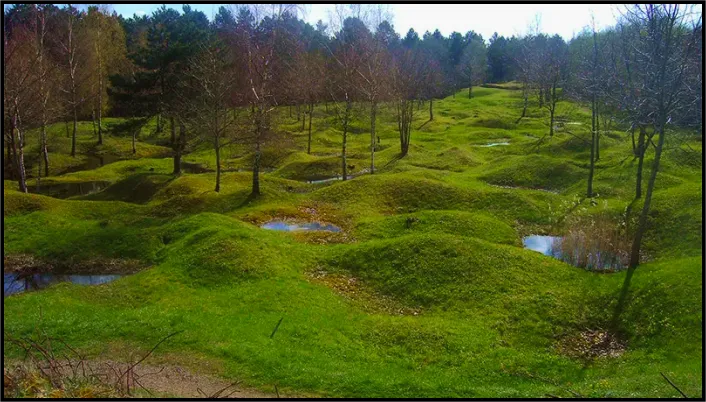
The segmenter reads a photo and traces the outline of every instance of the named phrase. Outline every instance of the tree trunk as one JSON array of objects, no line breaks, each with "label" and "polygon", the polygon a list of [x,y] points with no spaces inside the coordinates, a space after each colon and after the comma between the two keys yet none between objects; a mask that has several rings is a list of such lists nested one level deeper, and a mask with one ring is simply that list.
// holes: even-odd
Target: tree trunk
[{"label": "tree trunk", "polygon": [[259,176],[261,153],[260,146],[260,142],[259,137],[256,141],[256,147],[253,164],[253,175],[252,194],[256,196],[260,195],[260,180]]},{"label": "tree trunk", "polygon": [[376,126],[376,122],[377,102],[373,101],[371,104],[371,157],[370,174],[374,174],[375,166],[375,150]]},{"label": "tree trunk", "polygon": [[629,266],[614,315],[613,320],[614,327],[617,327],[618,320],[620,315],[624,309],[631,280],[635,270],[639,264],[641,244],[642,238],[646,229],[647,221],[653,192],[660,163],[661,154],[663,149],[664,139],[664,124],[659,129],[659,140],[655,151],[655,155],[649,180],[644,203],[639,219],[632,245]]},{"label": "tree trunk", "polygon": [[554,131],[555,112],[556,108],[557,101],[556,92],[556,82],[554,82],[552,86],[551,91],[547,91],[546,95],[548,98],[547,102],[549,102],[550,110],[550,137],[553,137]]},{"label": "tree trunk", "polygon": [[179,122],[179,137],[177,142],[176,140],[176,145],[174,149],[173,174],[174,175],[179,175],[181,172],[181,159],[184,146],[185,138],[185,127],[181,119]]},{"label": "tree trunk", "polygon": [[156,131],[159,133],[161,133],[163,129],[162,126],[162,118],[161,113],[159,114],[157,114],[157,126]]},{"label": "tree trunk", "polygon": [[596,127],[595,134],[596,132],[595,145],[595,159],[597,162],[600,158],[600,151],[599,147],[600,137],[600,118],[599,120],[600,115],[596,112]]},{"label": "tree trunk", "polygon": [[347,138],[348,122],[350,114],[351,106],[351,102],[347,97],[346,104],[344,120],[343,128],[342,145],[342,179],[343,181],[347,180],[347,165],[346,154]]},{"label": "tree trunk", "polygon": [[636,147],[635,136],[635,125],[633,124],[631,128],[631,132],[632,148],[634,156],[636,156],[638,155]]},{"label": "tree trunk", "polygon": [[43,123],[41,127],[41,155],[43,159],[44,163],[45,177],[49,177],[49,161],[47,145],[47,138],[46,125]]},{"label": "tree trunk", "polygon": [[413,114],[412,103],[408,101],[402,101],[398,106],[398,130],[400,134],[401,157],[405,157],[408,153],[411,135],[411,122]]},{"label": "tree trunk", "polygon": [[40,153],[37,166],[37,173],[36,186],[37,192],[39,192],[40,186],[41,177],[42,171],[42,162],[41,151],[40,149]]},{"label": "tree trunk", "polygon": [[595,95],[592,101],[592,119],[591,140],[590,163],[589,174],[588,178],[587,189],[587,198],[592,198],[593,194],[592,185],[594,172],[595,162],[595,157],[594,153],[595,149],[596,127],[596,115],[595,104],[596,106]]},{"label": "tree trunk", "polygon": [[309,117],[308,134],[308,138],[307,153],[311,155],[311,151],[312,131],[312,121],[314,105],[313,101],[312,101],[309,106]]},{"label": "tree trunk", "polygon": [[220,151],[219,136],[215,134],[214,139],[214,147],[216,159],[216,179],[215,192],[219,192],[220,190],[221,169],[220,162]]},{"label": "tree trunk", "polygon": [[15,148],[14,151],[16,158],[15,164],[17,168],[19,191],[27,193],[26,178],[26,173],[24,163],[24,139],[19,124],[17,112],[14,114],[12,127],[13,133],[13,143]]},{"label": "tree trunk", "polygon": [[96,120],[96,116],[95,109],[92,109],[92,125],[94,137],[98,136],[97,135]]},{"label": "tree trunk", "polygon": [[137,134],[139,130],[139,127],[133,130],[132,137],[132,153],[135,154],[136,154],[136,140]]},{"label": "tree trunk", "polygon": [[638,167],[637,169],[635,197],[637,199],[641,198],[642,194],[642,185],[643,167],[644,159],[647,147],[645,143],[646,134],[646,130],[644,126],[640,126],[640,131],[638,139]]},{"label": "tree trunk", "polygon": [[176,140],[176,129],[173,115],[169,117],[170,121],[170,141],[173,149],[175,149],[177,145]]},{"label": "tree trunk", "polygon": [[75,158],[76,149],[76,145],[77,123],[77,109],[75,104],[73,107],[73,124],[72,139],[72,143],[71,156]]},{"label": "tree trunk", "polygon": [[256,136],[255,141],[255,149],[253,165],[253,172],[252,195],[257,196],[261,195],[260,186],[260,179],[259,175],[261,159],[261,146],[263,126],[263,122],[265,107],[262,103],[258,105],[257,115],[256,113],[254,104],[250,106],[254,119],[255,132]]},{"label": "tree trunk", "polygon": [[432,121],[433,119],[433,98],[430,98],[429,101],[429,120]]},{"label": "tree trunk", "polygon": [[306,116],[307,115],[306,110],[303,114],[302,124],[301,131],[304,131],[305,130]]},{"label": "tree trunk", "polygon": [[70,120],[66,119],[67,115],[66,117],[65,118],[64,124],[65,122],[65,126],[66,138],[70,138],[71,134],[70,133],[69,125],[69,121]]},{"label": "tree trunk", "polygon": [[528,98],[529,96],[527,87],[523,85],[523,108],[521,116],[516,120],[515,124],[518,124],[526,115],[528,104]]},{"label": "tree trunk", "polygon": [[664,133],[664,126],[661,126],[659,134],[659,140],[655,150],[655,154],[647,189],[646,192],[645,200],[639,220],[638,225],[632,247],[630,263],[630,266],[637,266],[639,263],[639,255],[642,237],[645,230],[653,192],[656,179],[659,168],[661,155],[663,147],[665,134]]},{"label": "tree trunk", "polygon": [[[5,160],[5,168],[9,175],[10,180],[14,180],[16,167],[13,161],[15,158],[13,152],[14,144],[13,146],[14,140],[6,138],[7,156]],[[14,132],[13,134],[11,130],[11,136],[14,136]]]},{"label": "tree trunk", "polygon": [[102,77],[99,77],[99,83],[98,102],[97,115],[98,141],[98,145],[103,145],[102,120]]},{"label": "tree trunk", "polygon": [[468,97],[470,100],[472,96],[472,86],[469,82],[469,86]]}]

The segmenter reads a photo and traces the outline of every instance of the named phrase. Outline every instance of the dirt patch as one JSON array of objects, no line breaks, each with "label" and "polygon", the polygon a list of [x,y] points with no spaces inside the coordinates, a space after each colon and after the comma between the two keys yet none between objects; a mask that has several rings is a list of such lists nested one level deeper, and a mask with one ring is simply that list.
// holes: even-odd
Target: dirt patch
[{"label": "dirt patch", "polygon": [[571,357],[583,360],[593,360],[599,358],[615,358],[620,356],[626,351],[626,342],[611,332],[601,329],[588,329],[576,334],[565,337],[559,341],[556,347],[560,353]]},{"label": "dirt patch", "polygon": [[4,255],[3,262],[3,267],[4,273],[15,273],[21,276],[42,273],[52,273],[61,274],[65,273],[78,274],[129,274],[137,272],[144,269],[147,265],[141,261],[133,259],[95,258],[79,261],[53,261],[41,259],[28,254],[14,254],[12,255]]},{"label": "dirt patch", "polygon": [[[130,386],[131,391],[130,396],[174,397],[187,398],[223,397],[238,398],[272,398],[293,396],[278,391],[269,393],[239,386],[237,381],[228,381],[216,377],[194,373],[180,366],[157,366],[141,364],[135,367]],[[126,393],[126,382],[124,378],[118,381],[119,373],[125,372],[130,365],[126,363],[103,360],[88,360],[80,364],[73,362],[62,363],[58,370],[63,377],[76,379],[85,378],[93,378],[95,388],[109,395],[122,395]],[[20,373],[24,374],[36,370],[25,363],[24,362],[6,363],[4,372],[5,382],[11,384],[14,378],[20,377]],[[42,368],[48,372],[49,366]]]}]

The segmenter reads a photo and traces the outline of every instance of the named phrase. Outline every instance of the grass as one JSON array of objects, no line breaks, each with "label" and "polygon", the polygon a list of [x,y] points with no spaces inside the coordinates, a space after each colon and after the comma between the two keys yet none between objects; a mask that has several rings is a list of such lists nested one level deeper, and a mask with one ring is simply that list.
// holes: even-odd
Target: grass
[{"label": "grass", "polygon": [[[546,113],[534,106],[518,124],[522,96],[512,84],[500,87],[475,88],[469,101],[465,91],[434,103],[435,120],[428,121],[428,105],[416,112],[410,154],[400,159],[396,124],[389,108],[382,106],[377,127],[381,140],[376,157],[377,173],[320,185],[304,181],[340,175],[340,130],[321,104],[314,111],[312,155],[306,154],[306,131],[282,109],[278,121],[294,143],[292,150],[269,148],[265,158],[272,171],[262,174],[262,198],[250,198],[251,173],[244,171],[252,159],[248,150],[234,146],[226,149],[221,193],[213,192],[215,172],[171,176],[167,131],[157,134],[152,121],[140,132],[137,157],[130,156],[130,136],[120,131],[120,119],[107,120],[106,145],[95,148],[90,121],[79,126],[80,159],[101,151],[122,160],[99,167],[42,178],[42,185],[103,181],[109,184],[102,192],[65,199],[16,192],[16,182],[4,181],[4,255],[29,254],[49,261],[78,262],[98,257],[136,260],[149,268],[106,285],[83,287],[66,283],[4,299],[4,330],[19,337],[33,332],[40,319],[47,332],[93,356],[109,357],[125,347],[145,351],[169,332],[184,330],[154,353],[156,358],[190,367],[190,355],[210,363],[214,374],[265,390],[342,397],[542,397],[548,394],[569,397],[565,387],[590,397],[678,397],[660,375],[663,371],[690,396],[702,396],[702,271],[701,162],[689,152],[702,152],[686,133],[679,133],[681,144],[664,154],[664,169],[659,173],[645,246],[650,259],[637,270],[619,335],[628,347],[622,356],[585,361],[562,354],[557,344],[584,331],[607,326],[625,273],[596,274],[521,248],[521,237],[531,233],[555,233],[564,229],[556,215],[618,217],[632,201],[635,166],[630,160],[631,140],[619,131],[604,135],[595,181],[598,205],[585,200],[572,209],[566,206],[584,193],[588,159],[584,144],[591,115],[580,106],[561,101],[558,115],[570,122],[537,148],[536,141],[548,132]],[[275,218],[333,223],[344,229],[338,238],[260,230],[258,224]],[[361,108],[349,136],[349,161],[355,173],[369,166],[367,120]],[[61,122],[50,130],[57,139],[49,157],[57,161],[56,173],[71,169]],[[204,143],[183,159],[213,170],[216,158]],[[19,358],[19,351],[6,344],[5,359]],[[501,140],[509,146],[478,147]]]}]

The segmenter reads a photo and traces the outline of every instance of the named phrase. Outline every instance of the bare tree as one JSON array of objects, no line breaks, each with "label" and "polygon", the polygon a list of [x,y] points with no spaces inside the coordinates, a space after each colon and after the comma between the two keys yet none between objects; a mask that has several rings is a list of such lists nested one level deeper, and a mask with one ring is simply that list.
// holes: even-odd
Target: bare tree
[{"label": "bare tree", "polygon": [[347,181],[348,173],[347,156],[346,152],[348,131],[353,115],[353,103],[358,95],[359,86],[358,81],[360,77],[359,71],[362,62],[358,44],[360,39],[368,29],[358,17],[348,17],[344,8],[336,6],[338,20],[333,20],[331,26],[339,26],[340,30],[336,34],[331,47],[327,47],[330,57],[330,62],[328,68],[327,90],[333,103],[333,108],[338,121],[341,125],[342,131],[342,148],[341,153],[342,179]]},{"label": "bare tree", "polygon": [[532,35],[528,35],[518,40],[519,44],[518,49],[514,54],[513,63],[517,70],[517,75],[522,84],[523,109],[520,117],[516,120],[515,124],[519,123],[526,115],[529,102],[529,98],[536,89],[538,71],[539,55],[535,48],[534,43],[537,37]]},{"label": "bare tree", "polygon": [[486,77],[487,69],[487,55],[485,43],[480,35],[471,32],[467,37],[468,42],[464,48],[461,55],[461,59],[457,67],[461,76],[469,87],[468,96],[469,100],[472,96],[472,86],[481,84]]},{"label": "bare tree", "polygon": [[126,56],[126,49],[125,34],[118,19],[114,16],[110,16],[106,5],[89,7],[85,19],[85,42],[91,71],[90,78],[93,88],[91,96],[92,100],[92,115],[95,115],[95,123],[98,137],[97,144],[103,144],[103,132],[102,117],[107,105],[105,94],[109,75],[120,72],[127,61]]},{"label": "bare tree", "polygon": [[425,60],[427,74],[425,76],[422,86],[422,95],[429,103],[429,121],[434,120],[433,107],[434,98],[443,95],[443,76],[439,62],[433,58],[428,53],[424,53],[421,57]]},{"label": "bare tree", "polygon": [[424,79],[423,59],[419,55],[419,51],[408,49],[402,49],[397,55],[393,66],[392,81],[392,89],[395,107],[398,130],[400,137],[401,157],[408,155],[411,138],[412,123],[415,115],[415,109],[414,104],[420,94],[421,83]]},{"label": "bare tree", "polygon": [[60,42],[64,56],[64,64],[68,81],[62,90],[67,94],[67,105],[73,120],[73,127],[71,137],[71,156],[75,158],[76,152],[76,139],[78,120],[78,107],[86,100],[82,98],[79,93],[81,82],[81,77],[79,77],[79,65],[82,58],[79,52],[78,39],[78,25],[79,13],[73,5],[69,4],[64,11],[65,19],[65,29]]},{"label": "bare tree", "polygon": [[696,40],[685,26],[686,7],[679,5],[635,5],[627,9],[623,17],[627,23],[639,27],[642,34],[631,39],[633,49],[637,54],[637,62],[633,67],[633,72],[643,84],[638,96],[639,102],[646,113],[646,123],[653,127],[657,138],[657,143],[650,141],[655,153],[651,168],[644,201],[635,231],[628,270],[614,316],[615,325],[624,307],[631,279],[639,263],[642,240],[646,230],[648,217],[666,136],[669,132],[668,125],[676,123],[673,119],[678,116],[678,112],[691,103],[685,83],[685,75],[690,62],[690,54],[695,51]]},{"label": "bare tree", "polygon": [[[193,125],[200,128],[208,140],[212,143],[216,158],[216,178],[215,191],[220,192],[221,176],[221,150],[228,142],[235,124],[235,117],[230,111],[228,102],[235,83],[232,66],[230,64],[229,48],[219,43],[213,42],[201,47],[201,51],[192,59],[186,74],[196,87],[192,93],[191,110],[189,114]],[[183,123],[180,127],[181,138],[185,133]],[[180,138],[178,152],[180,152],[184,139]]]},{"label": "bare tree", "polygon": [[549,128],[549,136],[553,137],[557,105],[563,93],[562,87],[565,79],[567,59],[567,52],[566,45],[561,37],[557,35],[551,38],[541,37],[537,44],[537,49],[540,53],[540,59],[537,71],[537,84],[540,89],[540,108],[542,106],[548,110],[550,115]]},{"label": "bare tree", "polygon": [[3,84],[3,122],[5,137],[9,147],[8,154],[12,161],[14,171],[17,177],[20,191],[27,192],[26,177],[24,158],[25,135],[27,122],[36,121],[39,117],[37,104],[40,103],[37,88],[38,77],[36,65],[37,61],[35,30],[28,22],[24,21],[12,24],[11,28],[5,25],[3,43],[3,65],[4,69]]},{"label": "bare tree", "polygon": [[51,69],[50,65],[51,61],[47,51],[47,19],[46,6],[39,5],[34,8],[36,15],[36,26],[35,30],[36,44],[36,63],[38,87],[38,93],[41,112],[40,115],[40,155],[38,171],[38,181],[41,174],[41,170],[42,160],[44,163],[44,175],[49,176],[49,159],[47,145],[47,128],[48,120],[50,92],[49,74]]},{"label": "bare tree", "polygon": [[286,13],[297,11],[295,6],[286,4],[268,5],[262,5],[247,7],[248,12],[260,23],[266,19],[270,26],[266,29],[256,30],[241,24],[238,29],[238,38],[246,59],[246,90],[250,111],[252,130],[251,143],[254,145],[252,195],[257,196],[261,194],[260,185],[260,175],[262,151],[265,142],[272,133],[271,117],[276,105],[275,89],[278,55],[275,50],[282,31],[281,23]]},{"label": "bare tree", "polygon": [[387,73],[389,68],[390,58],[384,44],[375,36],[368,32],[363,32],[364,36],[359,42],[362,61],[359,65],[357,71],[360,78],[359,83],[359,90],[370,106],[370,152],[371,156],[370,165],[370,174],[374,174],[375,170],[376,123],[378,105],[387,91],[388,81],[389,78]]}]

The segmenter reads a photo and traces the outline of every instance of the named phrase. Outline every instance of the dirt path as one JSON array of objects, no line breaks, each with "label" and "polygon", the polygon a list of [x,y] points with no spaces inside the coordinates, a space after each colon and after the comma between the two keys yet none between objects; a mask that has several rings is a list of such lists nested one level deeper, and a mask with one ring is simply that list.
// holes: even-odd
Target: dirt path
[{"label": "dirt path", "polygon": [[[136,396],[161,398],[168,397],[193,398],[220,397],[253,399],[258,398],[297,397],[297,395],[279,392],[265,392],[250,388],[246,388],[238,385],[237,381],[228,381],[214,376],[195,373],[180,366],[174,365],[147,365],[141,364],[134,368],[134,374],[130,383],[131,395]],[[106,360],[85,360],[81,366],[76,360],[70,364],[57,361],[61,375],[66,379],[94,376],[100,379],[101,383],[114,389],[121,387],[123,395],[126,382],[125,376],[121,381],[119,386],[117,380],[120,373],[124,373],[128,367],[127,363],[117,362]],[[28,370],[33,370],[26,362],[6,362],[5,367],[11,374],[19,365]],[[50,373],[48,365],[45,370]]]}]

